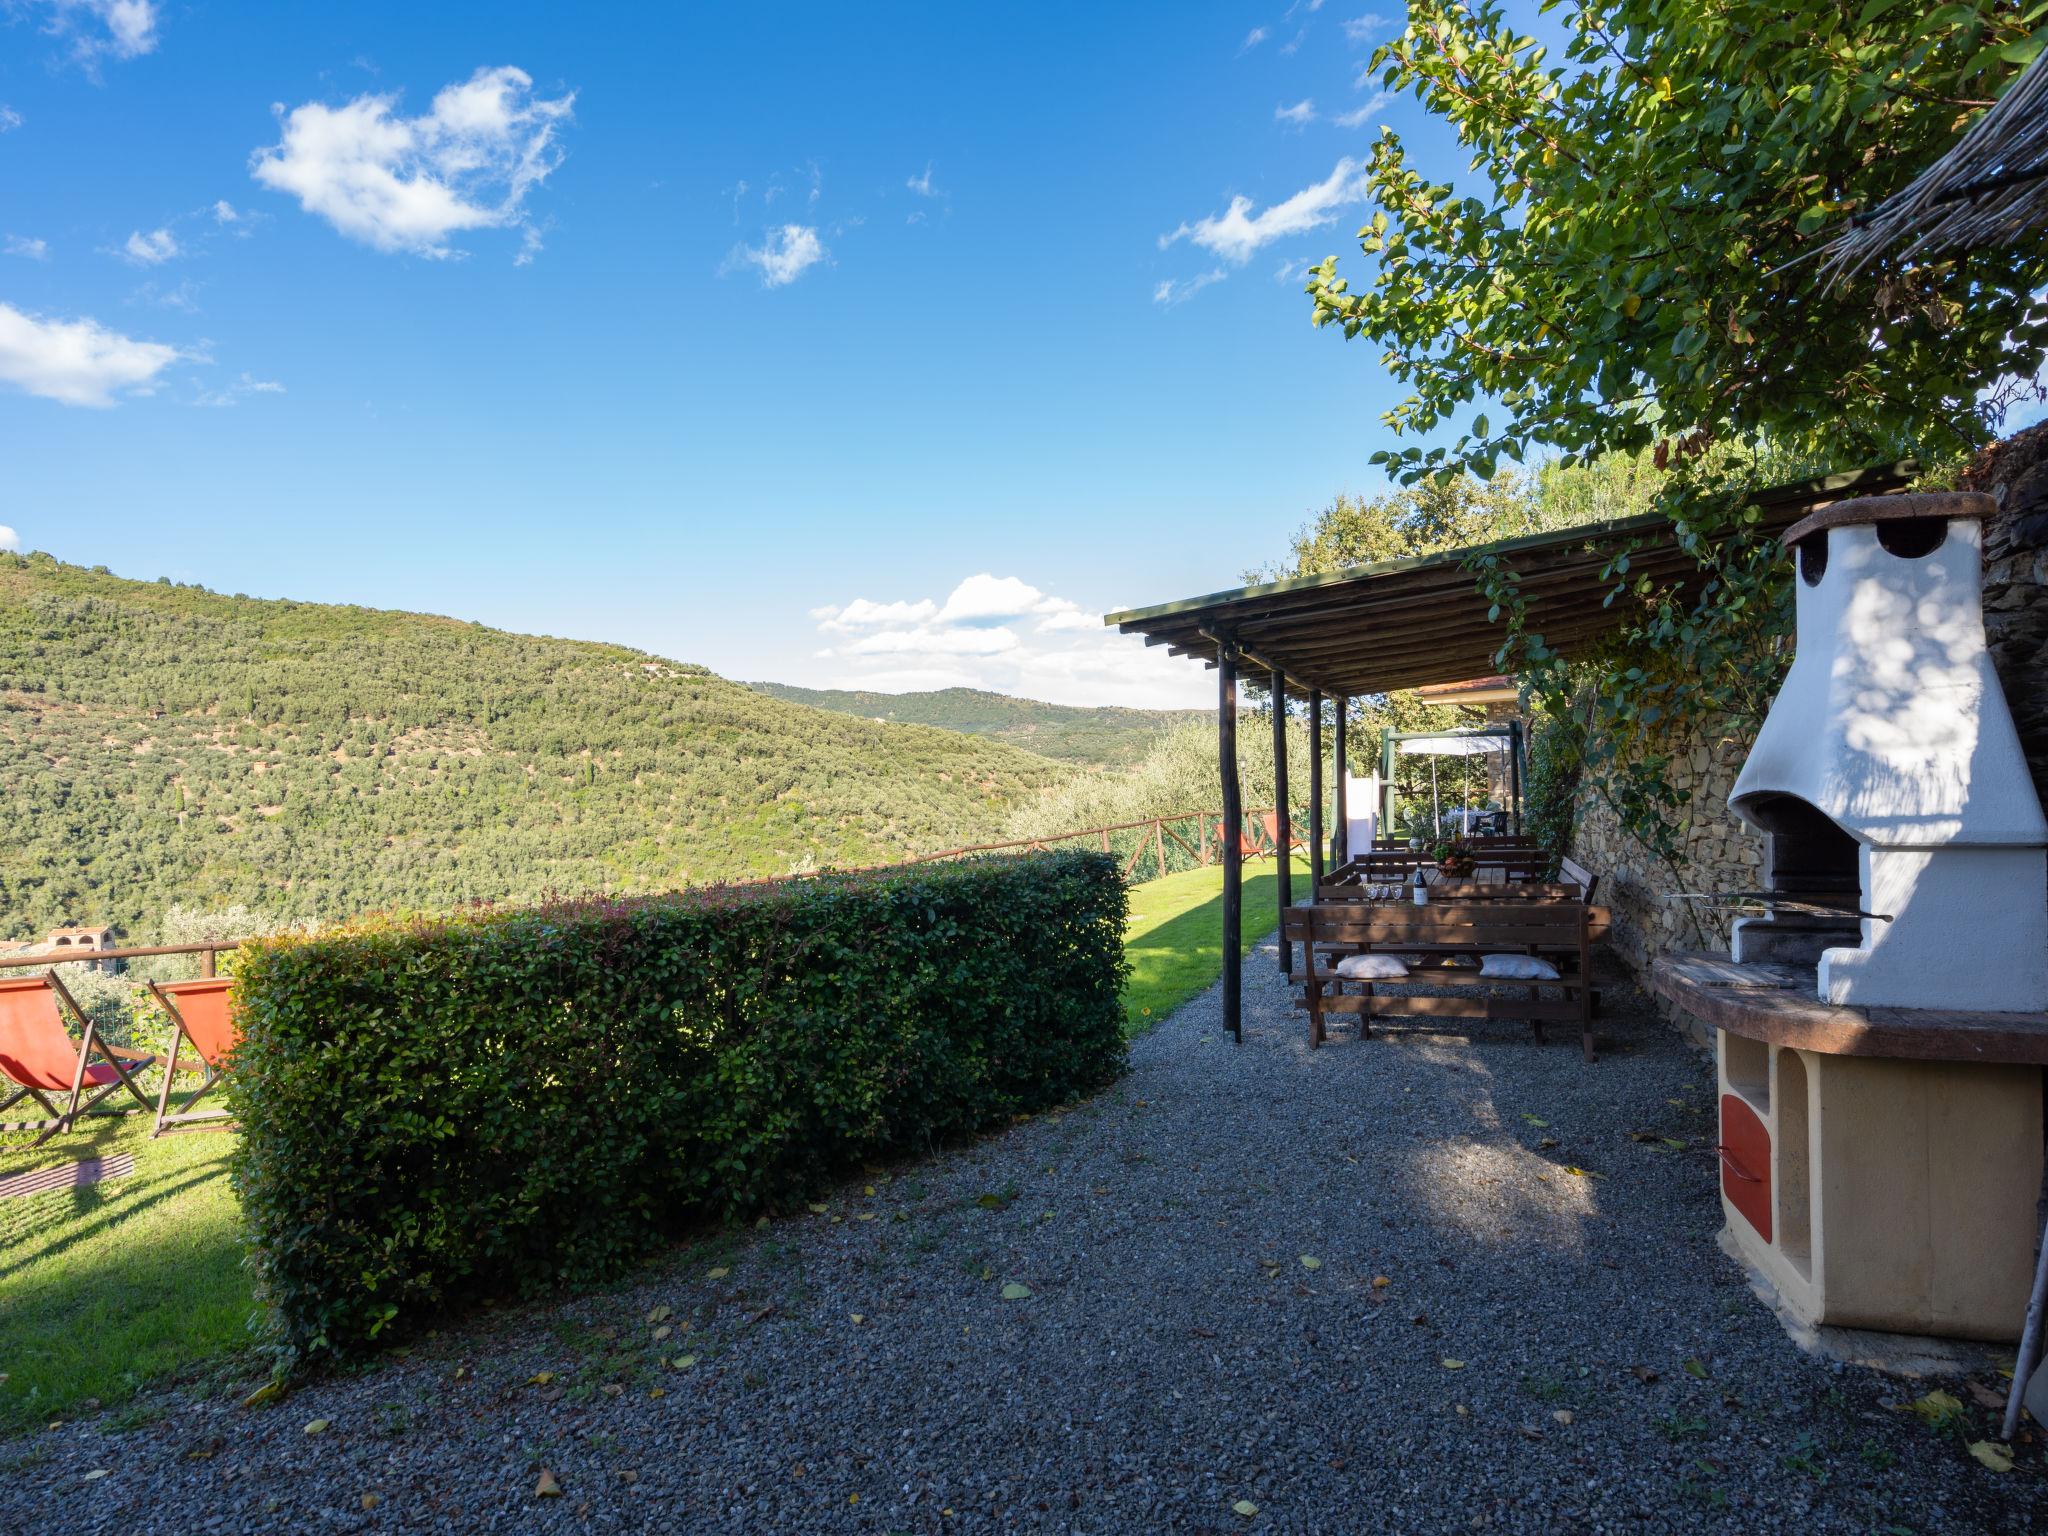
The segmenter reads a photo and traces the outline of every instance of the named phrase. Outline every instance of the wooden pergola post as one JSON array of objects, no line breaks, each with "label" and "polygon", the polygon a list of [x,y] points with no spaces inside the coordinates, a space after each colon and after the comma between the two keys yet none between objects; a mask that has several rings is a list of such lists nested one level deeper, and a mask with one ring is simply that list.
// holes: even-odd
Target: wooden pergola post
[{"label": "wooden pergola post", "polygon": [[1219,768],[1222,798],[1222,959],[1221,982],[1223,1022],[1237,1044],[1242,1042],[1241,1004],[1242,982],[1242,857],[1243,821],[1238,770],[1236,728],[1237,654],[1228,635],[1217,636],[1219,689],[1218,710],[1219,742]]},{"label": "wooden pergola post", "polygon": [[1323,764],[1322,695],[1319,690],[1310,690],[1309,697],[1310,766],[1310,872],[1312,893],[1319,888],[1324,877]]},{"label": "wooden pergola post", "polygon": [[1276,790],[1275,852],[1277,876],[1277,902],[1282,928],[1279,946],[1280,967],[1285,974],[1292,976],[1292,946],[1284,931],[1285,914],[1292,901],[1291,878],[1291,826],[1285,714],[1286,678],[1278,667],[1272,668],[1273,748]]},{"label": "wooden pergola post", "polygon": [[1340,695],[1334,698],[1335,712],[1333,756],[1336,775],[1335,793],[1336,857],[1339,866],[1349,861],[1348,768],[1347,733],[1348,698]]}]

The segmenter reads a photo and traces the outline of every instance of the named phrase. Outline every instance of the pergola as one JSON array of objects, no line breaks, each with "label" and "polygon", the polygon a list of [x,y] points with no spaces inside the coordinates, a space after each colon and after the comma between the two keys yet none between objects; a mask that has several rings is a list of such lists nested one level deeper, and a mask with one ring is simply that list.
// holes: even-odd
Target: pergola
[{"label": "pergola", "polygon": [[[1311,893],[1324,874],[1323,700],[1336,701],[1337,827],[1345,827],[1346,706],[1350,698],[1482,677],[1495,671],[1503,632],[1472,572],[1474,557],[1497,555],[1515,571],[1530,627],[1564,655],[1589,648],[1621,625],[1625,613],[1605,600],[1614,580],[1605,570],[1616,550],[1629,547],[1632,574],[1683,587],[1700,570],[1662,514],[1648,514],[1454,550],[1243,587],[1105,616],[1105,623],[1213,667],[1218,673],[1218,744],[1223,813],[1223,1008],[1225,1024],[1241,1042],[1242,800],[1237,764],[1237,687],[1241,667],[1253,665],[1271,676],[1278,815],[1278,904],[1292,906],[1284,703],[1290,692],[1308,705],[1311,750],[1309,830]],[[1909,461],[1775,487],[1751,497],[1765,532],[1780,531],[1815,509],[1850,497],[1888,493],[1909,484],[1916,467]]]}]

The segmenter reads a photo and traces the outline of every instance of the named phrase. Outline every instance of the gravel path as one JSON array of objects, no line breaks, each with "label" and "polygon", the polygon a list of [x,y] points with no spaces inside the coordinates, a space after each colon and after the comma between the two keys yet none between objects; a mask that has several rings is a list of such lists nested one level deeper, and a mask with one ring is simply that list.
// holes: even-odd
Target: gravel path
[{"label": "gravel path", "polygon": [[1616,1046],[1588,1069],[1570,1040],[1536,1048],[1518,1025],[1334,1042],[1312,1055],[1268,953],[1247,967],[1245,1046],[1221,1035],[1213,990],[1136,1043],[1130,1077],[1095,1101],[921,1163],[870,1172],[818,1208],[655,1263],[628,1287],[466,1321],[375,1369],[315,1383],[267,1410],[160,1395],[156,1422],[121,1433],[103,1418],[0,1445],[0,1530],[88,1532],[341,1530],[550,1531],[1781,1531],[2025,1532],[2048,1529],[2039,1445],[2001,1477],[1893,1405],[1925,1389],[1801,1355],[1716,1248],[1710,1064],[1636,1006],[1611,1009]]}]

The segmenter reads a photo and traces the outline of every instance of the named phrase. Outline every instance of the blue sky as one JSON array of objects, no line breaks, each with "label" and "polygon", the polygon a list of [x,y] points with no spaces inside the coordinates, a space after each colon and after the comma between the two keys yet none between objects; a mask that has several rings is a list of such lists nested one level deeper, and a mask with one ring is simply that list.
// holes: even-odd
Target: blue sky
[{"label": "blue sky", "polygon": [[969,681],[1072,702],[1206,702],[1200,669],[1109,643],[1092,622],[1103,610],[1232,585],[1337,492],[1374,489],[1380,413],[1397,395],[1368,346],[1311,331],[1300,268],[1335,251],[1357,268],[1358,164],[1381,121],[1424,143],[1412,102],[1386,103],[1355,77],[1396,14],[1355,0],[1218,6],[812,6],[604,10],[564,5],[226,4],[226,0],[0,0],[0,521],[25,549],[233,592],[424,609],[516,629],[626,642],[739,677],[896,688]]}]

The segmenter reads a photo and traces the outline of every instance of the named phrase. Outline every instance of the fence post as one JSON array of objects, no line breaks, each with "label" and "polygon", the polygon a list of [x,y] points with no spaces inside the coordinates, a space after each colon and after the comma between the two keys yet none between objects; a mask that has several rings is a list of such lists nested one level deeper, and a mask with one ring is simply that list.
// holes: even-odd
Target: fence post
[{"label": "fence post", "polygon": [[200,959],[200,969],[202,978],[211,979],[216,976],[216,950],[209,947],[202,951]]},{"label": "fence post", "polygon": [[1154,819],[1154,836],[1158,874],[1162,879],[1167,873],[1167,862],[1162,819]]},{"label": "fence post", "polygon": [[1105,854],[1111,851],[1110,833],[1105,827],[1100,833],[1101,849]]}]

